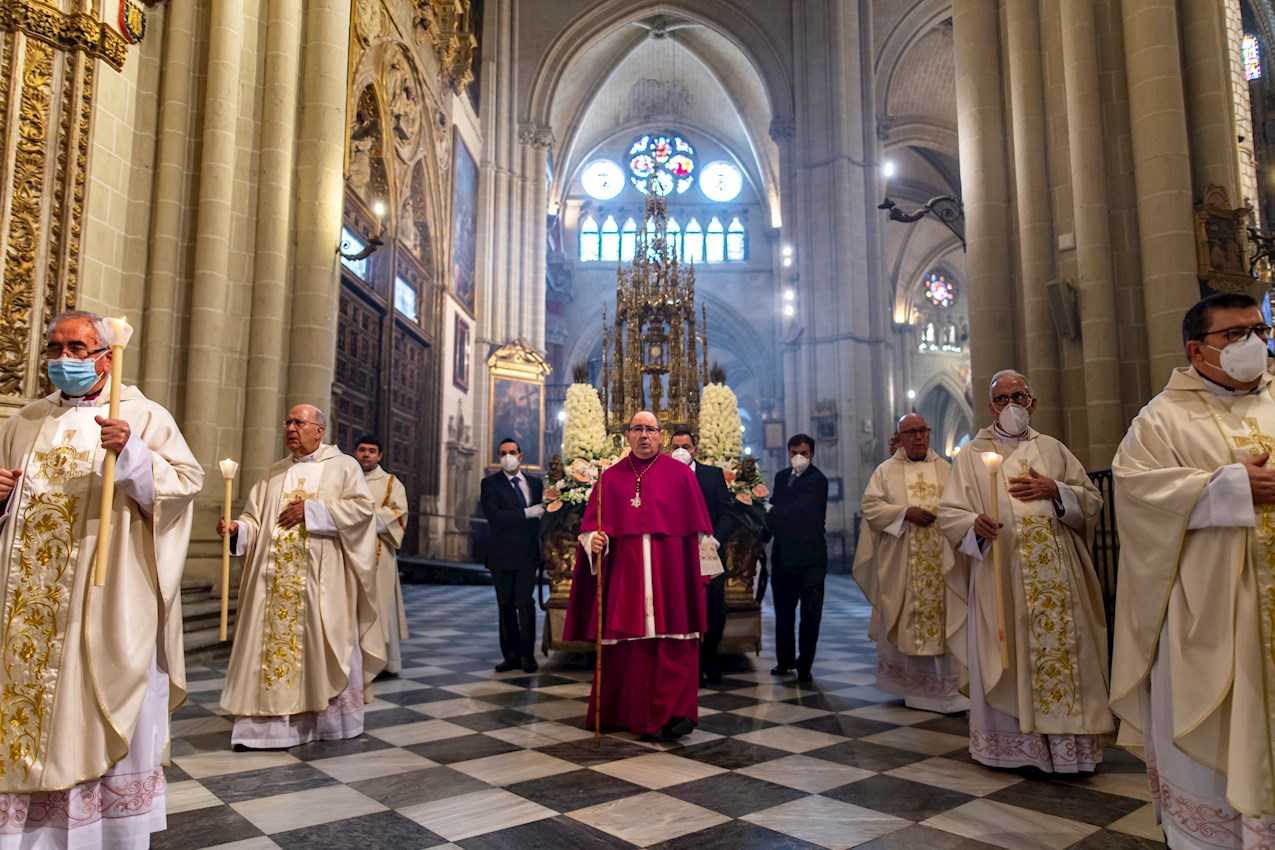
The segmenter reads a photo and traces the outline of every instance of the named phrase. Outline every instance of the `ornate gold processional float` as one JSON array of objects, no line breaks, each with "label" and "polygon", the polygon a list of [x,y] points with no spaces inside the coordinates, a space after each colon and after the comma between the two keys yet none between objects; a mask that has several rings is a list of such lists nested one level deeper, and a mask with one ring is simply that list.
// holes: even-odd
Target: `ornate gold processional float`
[{"label": "ornate gold processional float", "polygon": [[693,266],[683,269],[667,232],[667,209],[664,199],[653,194],[648,199],[631,266],[618,268],[614,322],[609,327],[604,306],[602,392],[588,383],[588,368],[576,367],[565,398],[562,454],[549,459],[544,498],[547,511],[542,524],[543,561],[551,593],[546,603],[542,650],[591,651],[592,645],[561,640],[575,559],[578,530],[591,489],[599,474],[627,452],[622,428],[638,410],[652,410],[663,425],[663,445],[667,447],[674,431],[684,429],[699,434],[697,461],[721,467],[735,500],[736,528],[722,544],[725,555],[727,620],[720,652],[761,652],[761,615],[753,590],[765,525],[764,501],[768,494],[754,459],[742,456],[742,437],[736,397],[724,382],[724,373],[707,365],[707,312],[701,307],[701,323],[697,326]]}]

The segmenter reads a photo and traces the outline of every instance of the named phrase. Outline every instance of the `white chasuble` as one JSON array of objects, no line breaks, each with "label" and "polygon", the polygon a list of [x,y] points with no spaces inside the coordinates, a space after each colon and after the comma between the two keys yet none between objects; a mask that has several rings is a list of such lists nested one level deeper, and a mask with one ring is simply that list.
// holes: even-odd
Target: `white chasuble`
[{"label": "white chasuble", "polygon": [[[239,535],[246,537],[244,566],[234,640],[221,704],[238,716],[272,717],[322,711],[341,692],[360,683],[350,682],[352,650],[361,650],[364,686],[385,664],[385,644],[377,614],[375,599],[376,545],[374,503],[358,463],[334,447],[320,446],[311,462],[280,461],[252,488],[239,521]],[[278,514],[293,500],[320,501],[332,519],[335,533],[321,534],[301,524],[285,530],[277,521]]]},{"label": "white chasuble", "polygon": [[909,461],[902,449],[874,471],[860,504],[865,523],[856,552],[854,575],[874,608],[869,633],[874,640],[888,640],[901,654],[913,656],[935,656],[947,653],[947,605],[944,579],[945,565],[955,557],[936,522],[924,527],[906,521],[902,516],[908,507],[918,507],[937,513],[937,504],[951,466],[931,450],[925,461]]},{"label": "white chasuble", "polygon": [[[128,767],[155,772],[168,734],[162,708],[175,709],[185,698],[179,587],[192,520],[192,504],[204,477],[169,414],[132,387],[123,387],[120,417],[129,423],[140,464],[126,480],[123,454],[117,480],[105,587],[92,586],[102,490],[100,428],[93,417],[106,414],[105,406],[60,406],[58,394],[28,404],[0,427],[0,465],[23,472],[5,505],[0,539],[3,555],[3,608],[0,637],[0,794],[68,789],[102,776],[129,756],[136,735],[156,736],[161,742],[152,763]],[[157,729],[138,727],[149,687],[159,699],[160,715],[147,721]],[[143,478],[149,497],[144,508],[129,496],[130,486]],[[135,801],[137,809],[149,808],[149,799]]]},{"label": "white chasuble", "polygon": [[406,530],[408,505],[405,488],[396,476],[386,472],[379,465],[366,474],[366,480],[377,504],[377,592],[383,629],[390,649],[390,663],[386,668],[397,673],[400,667],[398,641],[408,637],[407,624],[397,560],[397,553],[403,542]]},{"label": "white chasuble", "polygon": [[[991,499],[997,497],[1002,528],[998,540],[1005,568],[1009,669],[1002,668],[998,651],[993,552],[988,546],[981,561],[971,558],[948,573],[947,584],[956,598],[949,613],[949,639],[955,654],[968,656],[966,628],[976,629],[977,658],[967,658],[968,665],[978,664],[985,702],[998,712],[1017,718],[1022,732],[1047,735],[1097,734],[1114,728],[1108,707],[1107,642],[1103,604],[1089,549],[1101,499],[1078,460],[1058,441],[1033,430],[1013,448],[998,440],[990,428],[984,428],[959,455],[940,502],[939,521],[948,540],[956,544],[966,537],[978,514],[990,514]],[[1071,489],[1083,515],[1082,532],[1062,521],[1050,500],[1023,502],[1008,496],[1008,478],[1025,475],[1028,468]],[[992,495],[989,471],[980,455],[988,450],[1003,455],[997,493]],[[970,599],[970,571],[977,571],[975,597]]]},{"label": "white chasuble", "polygon": [[1152,666],[1157,657],[1171,670],[1171,691],[1154,694],[1154,705],[1171,704],[1171,729],[1156,728],[1157,749],[1174,748],[1222,777],[1226,803],[1250,817],[1275,814],[1275,733],[1270,725],[1275,698],[1275,505],[1252,505],[1246,474],[1239,477],[1243,507],[1197,528],[1188,524],[1197,504],[1223,468],[1262,452],[1274,452],[1266,467],[1275,466],[1275,386],[1267,376],[1258,392],[1246,395],[1215,395],[1192,368],[1176,369],[1164,391],[1153,399],[1134,421],[1113,462],[1121,549],[1111,704],[1122,719],[1119,743],[1136,749],[1142,745]]}]

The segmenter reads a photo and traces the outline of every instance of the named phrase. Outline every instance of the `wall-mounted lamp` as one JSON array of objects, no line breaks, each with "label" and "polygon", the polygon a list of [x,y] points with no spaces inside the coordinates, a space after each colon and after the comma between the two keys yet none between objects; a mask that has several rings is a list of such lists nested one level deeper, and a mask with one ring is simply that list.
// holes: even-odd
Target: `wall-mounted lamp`
[{"label": "wall-mounted lamp", "polygon": [[359,252],[351,254],[342,250],[342,244],[338,244],[338,255],[349,262],[359,262],[367,258],[384,244],[382,238],[384,217],[387,210],[383,201],[378,200],[373,205],[372,210],[376,219],[376,226],[374,231],[370,236],[368,242]]},{"label": "wall-mounted lamp", "polygon": [[914,223],[928,214],[932,214],[956,236],[965,250],[966,244],[963,229],[963,205],[959,199],[949,194],[932,198],[921,207],[911,213],[903,213],[890,198],[888,192],[890,179],[896,174],[895,164],[887,159],[880,168],[883,178],[883,202],[876,208],[888,211],[889,220],[905,223]]}]

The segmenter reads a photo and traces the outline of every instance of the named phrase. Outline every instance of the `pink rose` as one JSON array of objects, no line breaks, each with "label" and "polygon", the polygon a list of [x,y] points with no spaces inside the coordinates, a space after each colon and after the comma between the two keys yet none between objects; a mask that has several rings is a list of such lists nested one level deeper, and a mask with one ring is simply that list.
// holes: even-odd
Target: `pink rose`
[{"label": "pink rose", "polygon": [[768,488],[763,484],[758,484],[753,487],[751,491],[753,496],[760,498],[766,498],[769,494]]},{"label": "pink rose", "polygon": [[733,470],[729,469],[723,469],[723,473],[727,484],[730,485],[734,483],[736,478],[736,474]]},{"label": "pink rose", "polygon": [[555,501],[548,504],[545,508],[547,512],[553,512],[562,508],[563,502],[559,501]]},{"label": "pink rose", "polygon": [[752,498],[748,492],[738,492],[735,499],[746,505],[752,505],[753,502]]}]

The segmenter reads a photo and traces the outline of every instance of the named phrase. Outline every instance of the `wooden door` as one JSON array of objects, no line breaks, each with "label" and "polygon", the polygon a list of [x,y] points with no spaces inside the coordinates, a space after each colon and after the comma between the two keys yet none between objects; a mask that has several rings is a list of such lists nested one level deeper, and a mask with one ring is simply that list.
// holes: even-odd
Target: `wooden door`
[{"label": "wooden door", "polygon": [[341,285],[335,377],[333,391],[335,433],[331,435],[333,443],[347,453],[353,453],[356,439],[364,433],[378,434],[381,420],[380,402],[384,308],[368,299],[360,290],[366,287],[343,280]]},{"label": "wooden door", "polygon": [[[428,379],[429,347],[418,331],[396,318],[393,324],[390,397],[388,424],[387,469],[400,478],[407,491],[409,505],[416,506],[427,464],[423,437],[426,413],[425,393]],[[410,514],[402,551],[414,554],[418,551],[419,534],[418,513],[414,509]]]}]

